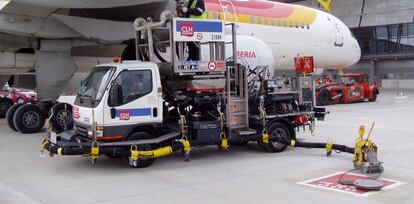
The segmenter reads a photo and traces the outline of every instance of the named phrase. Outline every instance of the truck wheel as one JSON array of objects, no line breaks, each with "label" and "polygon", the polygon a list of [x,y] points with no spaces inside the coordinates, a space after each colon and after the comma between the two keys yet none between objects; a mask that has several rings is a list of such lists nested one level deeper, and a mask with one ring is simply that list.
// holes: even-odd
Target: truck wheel
[{"label": "truck wheel", "polygon": [[18,98],[16,102],[20,104],[24,104],[25,102],[26,101],[22,98]]},{"label": "truck wheel", "polygon": [[15,113],[13,119],[14,124],[16,128],[16,129],[25,134],[33,133],[37,133],[38,132],[43,128],[45,121],[45,115],[42,110],[38,107],[34,105],[30,104],[25,104],[18,108]]},{"label": "truck wheel", "polygon": [[[130,162],[129,159],[130,161],[129,157],[122,157],[125,162],[129,165],[134,168],[145,168],[150,166],[155,162],[155,158],[147,159],[139,159],[134,163]],[[143,132],[137,132],[132,134],[125,139],[127,141],[132,141],[136,140],[149,139],[154,138],[149,133]],[[145,144],[141,145],[137,145],[137,150],[145,151],[152,150],[153,148],[153,146],[149,144]]]},{"label": "truck wheel", "polygon": [[371,99],[369,99],[369,102],[375,102],[377,99],[377,95],[378,95],[377,91],[374,91]]},{"label": "truck wheel", "polygon": [[318,101],[318,105],[323,106],[328,105],[330,101],[330,92],[326,89],[322,89],[319,93]]},{"label": "truck wheel", "polygon": [[277,122],[275,122],[268,127],[269,137],[272,138],[277,138],[275,139],[270,139],[268,144],[263,143],[263,148],[268,152],[275,153],[282,152],[287,148],[287,144],[279,141],[283,141],[287,142],[291,140],[290,132],[288,128],[285,124]]},{"label": "truck wheel", "polygon": [[58,133],[59,133],[65,130],[69,130],[73,128],[72,108],[73,107],[69,104],[65,103],[59,103],[55,105],[51,109],[53,114],[50,118],[49,122],[52,124],[53,130],[54,131]]},{"label": "truck wheel", "polygon": [[9,99],[5,98],[1,98],[0,101],[0,118],[5,118],[6,116],[6,114],[8,110],[14,103]]},{"label": "truck wheel", "polygon": [[19,103],[12,105],[9,109],[6,114],[6,120],[8,125],[12,130],[17,131],[18,131],[15,126],[13,120],[14,115],[16,111],[20,106],[25,105],[23,104],[17,104]]}]

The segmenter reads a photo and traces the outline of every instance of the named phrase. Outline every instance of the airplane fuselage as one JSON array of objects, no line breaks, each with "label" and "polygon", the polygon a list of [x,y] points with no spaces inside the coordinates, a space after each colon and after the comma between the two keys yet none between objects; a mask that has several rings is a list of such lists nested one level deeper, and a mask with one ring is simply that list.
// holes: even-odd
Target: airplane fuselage
[{"label": "airplane fuselage", "polygon": [[[222,19],[228,22],[233,22],[237,24],[238,34],[250,36],[261,40],[269,46],[272,51],[277,69],[294,69],[294,57],[307,55],[308,56],[313,56],[315,61],[315,67],[333,69],[344,68],[353,65],[359,61],[361,53],[358,43],[350,31],[345,24],[335,17],[325,12],[318,10],[298,5],[258,0],[243,1],[227,0],[206,0],[207,19]],[[257,54],[247,51],[240,51],[245,58],[253,57]]]}]

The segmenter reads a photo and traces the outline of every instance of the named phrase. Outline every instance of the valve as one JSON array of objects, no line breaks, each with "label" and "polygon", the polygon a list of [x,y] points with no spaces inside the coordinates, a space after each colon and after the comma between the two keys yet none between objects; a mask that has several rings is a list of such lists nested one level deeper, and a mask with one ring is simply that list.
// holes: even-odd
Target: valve
[{"label": "valve", "polygon": [[187,138],[183,138],[181,141],[183,145],[183,154],[185,158],[185,162],[186,161],[188,162],[190,157],[191,147],[190,143]]},{"label": "valve", "polygon": [[262,139],[263,143],[268,144],[269,142],[269,134],[267,130],[268,129],[264,129],[262,133]]}]

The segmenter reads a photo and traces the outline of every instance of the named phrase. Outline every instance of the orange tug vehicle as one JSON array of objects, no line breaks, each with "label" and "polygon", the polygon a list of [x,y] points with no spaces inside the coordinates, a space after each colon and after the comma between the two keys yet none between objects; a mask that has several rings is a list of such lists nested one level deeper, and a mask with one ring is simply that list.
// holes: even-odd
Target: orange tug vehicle
[{"label": "orange tug vehicle", "polygon": [[371,102],[375,102],[379,93],[379,88],[377,85],[369,83],[367,79],[367,75],[363,73],[347,73],[339,76],[338,83],[321,84],[316,87],[316,92],[317,105],[322,106],[333,104],[346,103],[361,102],[367,100]]}]

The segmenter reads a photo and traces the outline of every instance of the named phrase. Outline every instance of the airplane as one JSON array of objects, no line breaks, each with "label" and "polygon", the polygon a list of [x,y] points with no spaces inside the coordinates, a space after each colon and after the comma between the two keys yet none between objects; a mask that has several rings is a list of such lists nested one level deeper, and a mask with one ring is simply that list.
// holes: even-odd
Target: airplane
[{"label": "airplane", "polygon": [[[176,11],[176,1],[170,0],[122,0],[112,1],[84,0],[12,0],[0,10],[0,84],[10,81],[15,87],[32,88],[37,90],[40,107],[49,107],[50,102],[54,101],[64,92],[75,93],[80,84],[80,80],[84,78],[94,65],[110,61],[112,56],[121,55],[124,60],[135,59],[135,51],[134,44],[135,32],[133,26],[134,20],[138,18],[146,19],[150,17],[156,21],[164,10]],[[269,57],[274,59],[276,70],[294,70],[294,57],[305,55],[314,57],[316,68],[337,69],[351,66],[359,61],[361,54],[359,45],[347,26],[337,18],[323,11],[298,5],[262,0],[205,0],[207,19],[219,19],[236,24],[238,35],[253,38],[267,45],[272,53]],[[257,61],[259,57],[255,51],[246,46],[237,51],[237,56],[248,61]],[[28,75],[33,78],[28,79]]]}]

